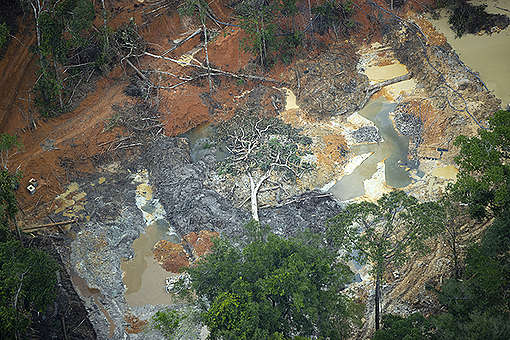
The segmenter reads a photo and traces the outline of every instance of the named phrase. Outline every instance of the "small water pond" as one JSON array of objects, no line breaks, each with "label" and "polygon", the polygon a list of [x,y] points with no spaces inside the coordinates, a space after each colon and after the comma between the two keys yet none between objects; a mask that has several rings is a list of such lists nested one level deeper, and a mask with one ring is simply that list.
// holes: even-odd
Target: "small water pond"
[{"label": "small water pond", "polygon": [[214,137],[216,130],[214,126],[210,123],[205,123],[181,135],[181,137],[185,137],[189,139],[190,147],[190,153],[192,161],[196,162],[203,158],[206,154],[210,153],[210,148],[214,148],[214,154],[217,161],[221,161],[225,159],[226,155],[226,151],[222,147],[215,144]]}]

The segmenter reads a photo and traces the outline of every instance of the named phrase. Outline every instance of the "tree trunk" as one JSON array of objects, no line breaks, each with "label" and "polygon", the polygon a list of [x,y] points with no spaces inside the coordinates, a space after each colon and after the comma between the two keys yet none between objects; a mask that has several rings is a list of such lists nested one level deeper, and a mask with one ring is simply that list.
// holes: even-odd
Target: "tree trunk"
[{"label": "tree trunk", "polygon": [[255,221],[259,222],[258,210],[258,206],[257,195],[260,188],[264,181],[268,178],[269,178],[271,170],[269,170],[256,184],[255,182],[252,175],[248,174],[250,181],[250,189],[251,207],[252,217]]},{"label": "tree trunk", "polygon": [[452,252],[454,263],[454,272],[455,278],[457,281],[460,277],[459,265],[457,247],[457,239],[455,231],[454,232],[454,236],[452,242]]},{"label": "tree trunk", "polygon": [[103,28],[104,32],[103,32],[105,39],[103,48],[105,52],[109,46],[109,39],[107,29],[107,13],[104,0],[101,0],[102,4],[103,23]]},{"label": "tree trunk", "polygon": [[379,272],[376,276],[376,280],[375,297],[375,327],[376,331],[379,330],[380,326],[380,275]]},{"label": "tree trunk", "polygon": [[[55,57],[54,55],[53,63],[55,74],[56,79],[59,85],[63,88],[63,84],[60,79],[59,72],[56,62]],[[62,111],[64,107],[63,104],[62,93],[62,89],[59,89],[58,91],[58,95],[60,107],[60,108]],[[54,54],[55,56],[55,53]]]}]

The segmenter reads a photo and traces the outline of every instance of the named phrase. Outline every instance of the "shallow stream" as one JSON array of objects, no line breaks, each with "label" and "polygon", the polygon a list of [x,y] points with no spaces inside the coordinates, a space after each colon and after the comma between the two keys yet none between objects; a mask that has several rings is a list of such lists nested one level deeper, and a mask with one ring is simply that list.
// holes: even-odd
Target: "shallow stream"
[{"label": "shallow stream", "polygon": [[358,113],[373,122],[378,129],[383,141],[378,143],[364,144],[354,145],[350,150],[351,154],[356,155],[371,153],[371,155],[364,161],[350,174],[344,176],[339,180],[335,184],[329,191],[339,199],[345,201],[361,196],[365,194],[365,181],[371,178],[376,172],[378,168],[378,163],[384,162],[385,184],[391,187],[404,187],[412,182],[407,172],[399,163],[407,160],[408,149],[409,141],[408,137],[400,136],[395,129],[389,115],[395,108],[397,104],[389,102],[381,98],[369,101],[369,103]]}]

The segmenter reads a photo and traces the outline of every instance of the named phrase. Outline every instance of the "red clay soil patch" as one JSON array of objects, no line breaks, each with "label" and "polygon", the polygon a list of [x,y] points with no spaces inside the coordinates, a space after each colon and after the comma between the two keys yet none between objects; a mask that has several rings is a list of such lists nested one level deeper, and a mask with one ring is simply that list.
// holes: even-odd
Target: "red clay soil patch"
[{"label": "red clay soil patch", "polygon": [[184,268],[190,266],[190,259],[184,247],[186,245],[192,248],[193,255],[196,261],[211,251],[213,244],[212,240],[220,236],[217,232],[205,230],[202,230],[197,233],[192,232],[184,236],[182,242],[178,244],[163,240],[156,243],[153,250],[154,258],[167,272],[179,273]]},{"label": "red clay soil patch", "polygon": [[125,328],[125,331],[129,334],[137,334],[143,332],[146,327],[148,323],[146,320],[141,320],[137,317],[133,315],[129,314],[124,315],[124,320],[128,323]]},{"label": "red clay soil patch", "polygon": [[[14,156],[10,161],[10,168],[14,169],[19,168],[23,172],[24,176],[17,196],[25,214],[30,213],[37,216],[36,211],[40,203],[51,202],[56,195],[63,192],[70,179],[84,172],[91,172],[95,170],[92,161],[92,157],[104,151],[100,144],[105,141],[113,140],[120,131],[116,130],[103,132],[104,124],[112,114],[112,104],[125,102],[129,99],[122,92],[126,82],[117,82],[110,79],[104,79],[98,82],[97,89],[89,95],[78,107],[75,111],[47,121],[48,122],[38,121],[38,128],[21,136],[24,147],[21,153]],[[31,177],[38,179],[40,184],[35,194],[31,196],[24,188]],[[40,214],[48,213],[52,206],[48,206]]]},{"label": "red clay soil patch", "polygon": [[197,260],[204,255],[208,254],[211,250],[213,245],[212,239],[219,237],[219,233],[212,231],[206,230],[202,230],[198,233],[192,232],[184,236],[183,238],[192,248],[193,254]]},{"label": "red clay soil patch", "polygon": [[241,39],[246,37],[244,31],[236,27],[227,27],[220,32],[208,46],[208,51],[210,63],[211,63],[217,67],[226,71],[237,72],[245,66],[250,60],[254,58],[252,54],[245,52],[240,45]]},{"label": "red clay soil patch", "polygon": [[166,134],[170,136],[176,136],[204,123],[209,121],[208,107],[202,101],[200,96],[207,88],[192,86],[183,86],[174,90],[164,90],[160,91],[160,105],[159,110],[164,114],[162,118],[164,123]]},{"label": "red clay soil patch", "polygon": [[161,240],[155,244],[153,252],[154,258],[166,271],[175,273],[179,273],[182,268],[189,266],[188,256],[184,249],[182,244],[176,244],[165,240]]}]

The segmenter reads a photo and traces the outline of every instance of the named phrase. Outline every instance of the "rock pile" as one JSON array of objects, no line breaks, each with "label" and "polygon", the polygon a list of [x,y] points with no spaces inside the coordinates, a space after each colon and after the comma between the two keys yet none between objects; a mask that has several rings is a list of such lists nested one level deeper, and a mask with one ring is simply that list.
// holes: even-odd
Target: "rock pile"
[{"label": "rock pile", "polygon": [[412,114],[407,113],[403,112],[397,112],[394,119],[395,123],[397,129],[402,135],[411,137],[414,136],[421,136],[423,127],[423,123],[420,118]]},{"label": "rock pile", "polygon": [[376,126],[364,126],[352,132],[351,135],[356,142],[359,143],[364,143],[381,142],[382,138]]},{"label": "rock pile", "polygon": [[409,164],[405,165],[413,168],[417,167],[419,163],[418,158],[418,148],[423,141],[423,123],[420,117],[410,113],[406,112],[406,106],[404,106],[399,108],[396,113],[394,120],[396,128],[399,133],[410,138],[409,149]]}]

